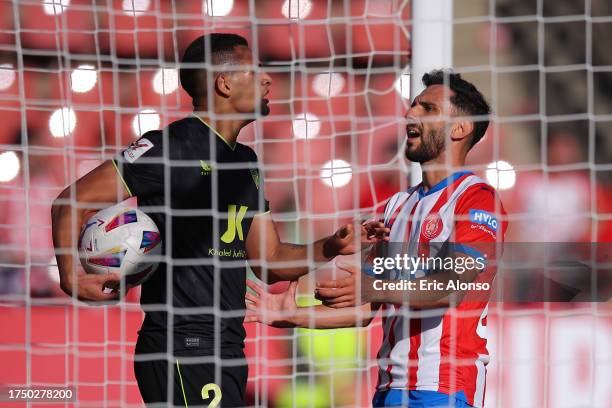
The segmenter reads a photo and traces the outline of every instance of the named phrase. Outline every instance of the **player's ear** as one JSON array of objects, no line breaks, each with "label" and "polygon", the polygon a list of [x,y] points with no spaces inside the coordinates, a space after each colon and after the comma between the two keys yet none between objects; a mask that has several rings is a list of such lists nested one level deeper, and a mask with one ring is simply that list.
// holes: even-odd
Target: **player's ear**
[{"label": "player's ear", "polygon": [[231,94],[232,88],[231,80],[229,75],[224,73],[216,75],[215,82],[215,89],[217,93],[226,98],[229,98]]},{"label": "player's ear", "polygon": [[451,139],[455,141],[462,140],[471,135],[474,129],[474,122],[466,118],[455,122],[452,127],[451,132]]}]

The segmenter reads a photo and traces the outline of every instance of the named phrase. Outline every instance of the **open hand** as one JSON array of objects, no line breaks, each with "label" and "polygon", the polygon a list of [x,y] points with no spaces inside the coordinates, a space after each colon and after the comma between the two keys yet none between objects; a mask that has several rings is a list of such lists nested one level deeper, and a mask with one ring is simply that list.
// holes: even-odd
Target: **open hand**
[{"label": "open hand", "polygon": [[255,294],[247,292],[244,298],[247,300],[246,307],[250,312],[245,318],[245,322],[257,322],[269,325],[275,327],[294,327],[292,319],[297,310],[297,305],[295,300],[298,281],[291,281],[286,291],[277,294],[267,293],[261,286],[250,280],[246,281],[247,286],[253,290]]}]

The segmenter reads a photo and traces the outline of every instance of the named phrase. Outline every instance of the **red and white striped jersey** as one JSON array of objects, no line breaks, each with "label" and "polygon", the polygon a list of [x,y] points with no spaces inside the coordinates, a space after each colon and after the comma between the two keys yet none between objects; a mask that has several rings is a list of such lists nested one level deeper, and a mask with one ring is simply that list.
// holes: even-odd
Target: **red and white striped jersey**
[{"label": "red and white striped jersey", "polygon": [[[379,374],[378,390],[397,389],[438,391],[449,394],[464,391],[470,405],[481,408],[484,398],[486,366],[489,360],[486,336],[487,296],[480,296],[478,301],[463,301],[454,308],[417,310],[407,305],[382,304],[384,339],[378,354]],[[429,247],[430,243],[450,242],[459,244],[484,243],[493,250],[501,243],[506,229],[505,212],[493,189],[488,183],[469,172],[457,172],[424,193],[421,186],[393,195],[385,207],[384,222],[390,229],[390,242],[403,242],[402,251],[410,256],[427,255],[433,257],[434,253],[427,252],[440,245]],[[491,266],[479,275],[494,276]]]}]

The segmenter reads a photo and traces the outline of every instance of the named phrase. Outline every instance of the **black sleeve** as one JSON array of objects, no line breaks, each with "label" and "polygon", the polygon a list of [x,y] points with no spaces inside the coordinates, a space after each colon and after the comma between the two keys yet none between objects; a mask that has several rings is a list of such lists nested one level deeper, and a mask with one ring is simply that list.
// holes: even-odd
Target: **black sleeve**
[{"label": "black sleeve", "polygon": [[164,160],[163,148],[162,131],[157,130],[148,132],[122,152],[113,160],[127,188],[132,196],[147,197],[164,194],[164,169],[163,158]]},{"label": "black sleeve", "polygon": [[262,206],[260,205],[259,209],[261,213],[265,213],[270,211],[270,207],[269,202],[266,197],[265,193],[263,177],[263,172],[260,167],[259,169],[258,167],[259,181],[259,189],[258,187],[259,194],[259,201],[264,205]]},{"label": "black sleeve", "polygon": [[261,213],[270,212],[269,201],[266,199],[264,185],[263,169],[261,164],[255,152],[251,148],[247,148],[248,150],[249,161],[252,163],[251,171],[252,177],[258,192],[258,202],[257,211]]}]

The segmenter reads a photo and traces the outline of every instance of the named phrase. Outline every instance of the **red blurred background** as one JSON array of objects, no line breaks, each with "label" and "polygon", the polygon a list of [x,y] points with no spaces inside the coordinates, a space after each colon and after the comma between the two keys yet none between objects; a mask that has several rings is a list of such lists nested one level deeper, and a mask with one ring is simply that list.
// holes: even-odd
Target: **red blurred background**
[{"label": "red blurred background", "polygon": [[[285,241],[306,242],[330,233],[347,220],[368,215],[390,195],[409,186],[409,175],[400,151],[403,138],[402,116],[409,101],[407,67],[410,62],[410,8],[398,1],[148,1],[0,1],[0,323],[0,355],[6,369],[0,370],[0,384],[76,384],[83,407],[141,405],[131,368],[136,332],[142,318],[136,289],[120,307],[94,308],[74,303],[59,290],[50,235],[50,206],[53,199],[67,185],[113,155],[148,129],[160,128],[191,111],[190,100],[178,85],[176,71],[182,52],[195,37],[214,30],[245,35],[272,78],[271,115],[252,124],[241,133],[240,141],[254,147],[264,167],[266,195]],[[468,166],[497,186],[511,222],[507,240],[515,242],[610,242],[612,238],[612,196],[609,148],[584,120],[570,115],[559,124],[547,123],[531,82],[513,82],[494,69],[465,73],[487,94],[497,114],[484,140],[470,153]],[[586,305],[564,306],[532,305],[529,310],[506,305],[493,308],[490,319],[492,353],[501,356],[490,366],[488,402],[514,406],[527,401],[533,406],[552,405],[570,384],[579,398],[588,393],[595,377],[611,380],[609,347],[612,331],[609,307]],[[291,399],[296,406],[367,405],[376,380],[372,367],[381,334],[376,322],[372,328],[336,335],[248,326],[247,350],[251,367],[249,398],[254,404],[283,406]],[[490,22],[476,20],[465,34],[457,27],[455,51],[458,69],[478,64],[478,55],[499,54],[498,58],[508,64],[524,64],[516,55],[525,45],[511,24],[496,26],[496,36],[492,36]],[[344,377],[322,362],[338,354],[343,347],[350,349]],[[572,325],[592,330],[591,343],[563,331]],[[551,374],[550,362],[572,353],[583,357],[562,362],[560,371]],[[341,174],[331,177],[320,174],[332,159]],[[305,298],[313,289],[314,275],[300,285]],[[595,357],[609,358],[602,368],[594,363]],[[314,392],[309,396],[299,390],[304,383]],[[337,338],[337,344],[330,346],[329,337]],[[527,396],[515,397],[527,387]],[[567,334],[553,337],[550,330]],[[601,400],[612,401],[609,391]],[[596,344],[609,344],[603,352]]]}]

